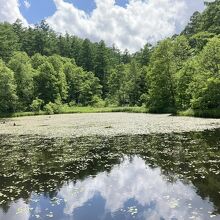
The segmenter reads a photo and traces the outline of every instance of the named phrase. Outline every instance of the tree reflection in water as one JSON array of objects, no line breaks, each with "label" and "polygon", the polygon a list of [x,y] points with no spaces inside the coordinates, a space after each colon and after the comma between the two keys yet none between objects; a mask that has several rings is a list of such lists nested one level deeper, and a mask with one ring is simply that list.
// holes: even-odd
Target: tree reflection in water
[{"label": "tree reflection in water", "polygon": [[21,136],[17,137],[7,136],[0,136],[0,155],[1,159],[0,176],[0,219],[6,220],[45,219],[49,218],[58,219],[121,219],[188,219],[192,218],[199,219],[220,219],[220,177],[219,173],[220,163],[220,130],[180,134],[117,137],[108,138],[102,137],[89,137],[73,139],[48,139],[41,137],[33,137]]}]

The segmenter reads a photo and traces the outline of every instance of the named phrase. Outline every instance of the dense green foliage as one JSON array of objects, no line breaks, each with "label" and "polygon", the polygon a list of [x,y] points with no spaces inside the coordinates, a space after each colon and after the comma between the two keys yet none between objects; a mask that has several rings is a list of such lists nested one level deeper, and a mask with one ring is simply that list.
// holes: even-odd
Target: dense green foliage
[{"label": "dense green foliage", "polygon": [[122,52],[114,46],[110,48],[106,46],[104,40],[94,44],[88,39],[83,40],[75,36],[57,34],[43,21],[34,27],[24,27],[19,20],[13,24],[0,23],[0,113],[6,113],[20,111],[37,111],[44,110],[49,113],[58,113],[61,105],[66,104],[73,106],[93,106],[97,107],[112,106],[145,106],[150,112],[175,112],[190,109],[198,111],[220,110],[220,0],[212,2],[206,3],[207,7],[203,13],[195,12],[189,23],[180,35],[174,36],[159,42],[154,46],[147,44],[138,52],[131,54],[126,50]]},{"label": "dense green foliage", "polygon": [[0,60],[0,112],[5,112],[9,111],[9,112],[14,110],[14,108],[16,105],[17,98],[16,93],[16,89],[14,77],[14,73],[9,69],[6,67],[4,63]]}]

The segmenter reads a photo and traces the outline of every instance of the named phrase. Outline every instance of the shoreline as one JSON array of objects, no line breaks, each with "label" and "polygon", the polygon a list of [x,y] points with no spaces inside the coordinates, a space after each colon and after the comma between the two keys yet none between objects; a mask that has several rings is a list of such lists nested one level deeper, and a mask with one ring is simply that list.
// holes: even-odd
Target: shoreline
[{"label": "shoreline", "polygon": [[60,112],[58,113],[52,114],[48,114],[48,113],[44,111],[34,112],[21,112],[0,114],[0,120],[2,119],[13,118],[30,116],[49,115],[69,114],[73,114],[82,113],[80,114],[87,113],[109,113],[114,112],[118,113],[122,112],[129,113],[137,113],[156,114],[154,115],[163,114],[170,114],[174,116],[178,116],[193,117],[205,118],[220,119],[220,109],[204,110],[195,110],[189,109],[185,111],[179,111],[176,113],[165,112],[163,113],[153,113],[149,112],[149,110],[144,107],[62,107]]},{"label": "shoreline", "polygon": [[70,137],[93,136],[108,136],[131,135],[139,135],[173,133],[178,133],[216,129],[220,128],[220,119],[208,119],[192,117],[172,116],[168,114],[157,114],[117,113],[109,113],[87,113],[46,115],[42,115],[34,117],[29,116],[14,118],[9,118],[4,121],[0,119],[0,135],[35,135],[51,137]]}]

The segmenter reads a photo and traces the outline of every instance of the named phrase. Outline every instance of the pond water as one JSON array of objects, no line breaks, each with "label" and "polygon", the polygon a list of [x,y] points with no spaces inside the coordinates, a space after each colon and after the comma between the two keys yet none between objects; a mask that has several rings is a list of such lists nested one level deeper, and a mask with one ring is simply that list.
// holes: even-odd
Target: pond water
[{"label": "pond water", "polygon": [[196,132],[178,134],[148,135],[108,137],[84,137],[72,139],[68,138],[48,138],[28,136],[14,136],[4,135],[0,136],[0,220],[25,220],[44,219],[67,220],[148,220],[205,219],[220,219],[220,129],[212,131]]}]

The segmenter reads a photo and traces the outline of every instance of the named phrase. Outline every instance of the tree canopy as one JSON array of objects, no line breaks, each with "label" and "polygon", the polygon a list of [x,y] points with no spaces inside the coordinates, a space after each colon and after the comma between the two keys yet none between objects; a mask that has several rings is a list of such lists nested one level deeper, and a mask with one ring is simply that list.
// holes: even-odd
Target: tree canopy
[{"label": "tree canopy", "polygon": [[83,39],[68,34],[62,35],[53,31],[45,21],[32,27],[24,27],[18,19],[14,24],[0,23],[0,113],[9,112],[49,109],[57,105],[79,105],[83,106],[100,104],[104,105],[133,106],[144,106],[152,112],[175,112],[190,109],[201,110],[220,109],[220,0],[216,0],[212,2],[206,2],[206,8],[203,13],[195,12],[181,34],[163,40],[154,45],[148,43],[138,52],[132,54],[127,50],[121,51],[114,45],[108,48],[103,40],[96,44],[87,39]]}]

